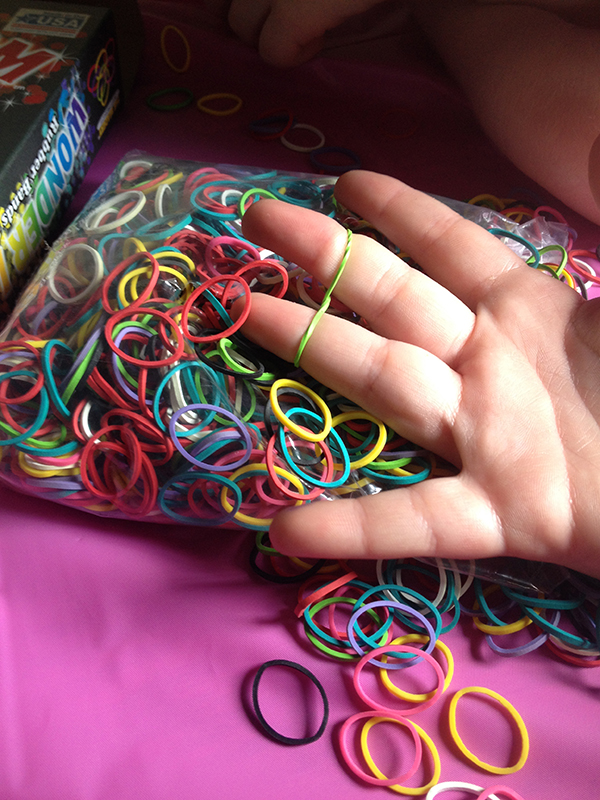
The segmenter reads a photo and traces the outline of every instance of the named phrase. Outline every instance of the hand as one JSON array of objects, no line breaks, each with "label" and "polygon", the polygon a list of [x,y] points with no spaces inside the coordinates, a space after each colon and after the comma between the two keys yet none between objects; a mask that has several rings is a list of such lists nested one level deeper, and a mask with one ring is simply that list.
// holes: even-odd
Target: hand
[{"label": "hand", "polygon": [[[565,284],[531,268],[487,231],[465,220],[439,202],[391,178],[357,170],[340,177],[335,196],[405,250],[420,264],[426,274],[416,271],[371,238],[354,235],[350,257],[334,295],[369,322],[371,331],[335,316],[325,314],[303,352],[301,366],[312,376],[386,422],[397,433],[454,463],[459,474],[355,499],[316,502],[281,512],[271,525],[270,539],[279,552],[309,557],[382,558],[420,556],[475,558],[505,555],[559,563],[600,577],[600,300],[585,301]],[[260,200],[244,216],[244,235],[297,263],[328,285],[339,263],[347,240],[344,230],[331,218],[278,201]],[[258,294],[244,332],[253,340],[291,362],[314,311],[303,306]]]},{"label": "hand", "polygon": [[257,47],[262,58],[268,63],[281,67],[290,67],[308,60],[322,50],[324,33],[335,28],[347,19],[361,13],[382,2],[382,0],[204,0],[205,6],[215,16],[227,17],[230,26],[240,39],[250,45]]}]

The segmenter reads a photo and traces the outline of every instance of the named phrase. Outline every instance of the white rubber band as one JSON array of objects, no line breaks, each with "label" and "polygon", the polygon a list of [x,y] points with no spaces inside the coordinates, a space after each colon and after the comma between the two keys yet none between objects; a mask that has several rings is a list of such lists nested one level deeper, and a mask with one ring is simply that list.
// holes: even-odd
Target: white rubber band
[{"label": "white rubber band", "polygon": [[280,136],[280,140],[287,148],[297,152],[310,152],[323,146],[325,142],[325,135],[318,129],[311,125],[303,123],[295,123],[288,133],[294,130],[299,129],[307,130],[313,133],[317,136],[319,141],[315,144],[307,146],[296,145],[290,142],[285,135]]}]

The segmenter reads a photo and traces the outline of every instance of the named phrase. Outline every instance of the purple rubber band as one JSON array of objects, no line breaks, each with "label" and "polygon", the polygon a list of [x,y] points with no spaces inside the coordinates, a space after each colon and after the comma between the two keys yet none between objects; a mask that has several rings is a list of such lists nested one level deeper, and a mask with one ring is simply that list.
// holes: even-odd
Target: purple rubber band
[{"label": "purple rubber band", "polygon": [[196,457],[213,444],[219,441],[231,441],[231,436],[225,431],[214,431],[196,443],[188,452],[195,457]]},{"label": "purple rubber band", "polygon": [[[507,599],[507,602],[500,603],[499,605],[493,607],[489,607],[494,615],[499,616],[512,608],[516,605],[515,601]],[[485,611],[481,608],[476,610],[468,608],[459,602],[461,614],[471,617],[479,617],[485,616]]]},{"label": "purple rubber band", "polygon": [[[134,400],[138,401],[139,397],[127,384],[118,367],[118,361],[119,357],[113,350],[112,355],[113,373],[119,385],[125,393]],[[144,329],[133,326],[128,326],[120,330],[115,339],[115,344],[118,348],[122,340],[125,335],[132,332],[140,333],[150,339],[154,334]],[[152,400],[146,399],[146,405],[151,405]]]},{"label": "purple rubber band", "polygon": [[32,478],[26,481],[27,485],[43,487],[44,488],[51,488],[67,490],[82,490],[83,485],[80,481],[56,478]]},{"label": "purple rubber band", "polygon": [[14,357],[22,357],[28,360],[32,361],[36,358],[30,351],[24,350],[21,351],[17,350],[11,350],[0,354],[0,362],[7,360]]},{"label": "purple rubber band", "polygon": [[[502,648],[495,643],[492,635],[486,633],[486,639],[489,646],[496,654],[507,657],[525,655],[542,646],[547,640],[550,635],[546,632],[542,631],[539,635],[523,645],[512,648]],[[549,623],[556,626],[560,619],[560,611],[557,610],[551,623]]]},{"label": "purple rubber band", "polygon": [[47,315],[59,305],[55,300],[51,301],[41,309],[35,317],[31,324],[31,329],[33,334],[37,334],[39,327]]},{"label": "purple rubber band", "polygon": [[[241,420],[230,412],[218,406],[210,404],[193,404],[183,407],[174,412],[169,422],[169,433],[174,444],[181,454],[191,463],[204,469],[220,472],[232,471],[248,462],[252,449],[252,442],[249,434]],[[241,433],[245,444],[245,451],[237,461],[221,465],[200,461],[184,448],[176,434],[176,424],[179,417],[186,413],[195,410],[212,411],[231,420]]]},{"label": "purple rubber band", "polygon": [[100,337],[100,336],[103,331],[103,326],[98,325],[89,336],[83,348],[81,349],[66,376],[61,380],[61,387],[68,385],[72,377],[77,371],[81,364]]},{"label": "purple rubber band", "polygon": [[[354,650],[361,656],[365,655],[367,651],[358,645],[354,632],[354,626],[357,619],[361,614],[370,609],[384,607],[397,609],[414,617],[423,624],[429,636],[430,640],[424,651],[429,654],[432,652],[437,638],[433,627],[427,618],[419,612],[409,606],[395,601],[387,600],[380,600],[371,602],[360,606],[352,615],[348,623],[347,631],[349,640]],[[398,669],[409,665],[408,661],[403,664],[396,665],[372,659],[370,662],[383,669]]]}]

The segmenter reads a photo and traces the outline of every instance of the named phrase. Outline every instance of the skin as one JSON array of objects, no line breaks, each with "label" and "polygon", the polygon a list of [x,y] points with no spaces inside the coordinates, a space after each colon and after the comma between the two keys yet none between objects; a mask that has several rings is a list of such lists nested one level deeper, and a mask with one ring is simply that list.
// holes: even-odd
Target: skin
[{"label": "skin", "polygon": [[[600,2],[594,0],[416,0],[410,3],[414,17],[464,91],[486,133],[520,169],[570,207],[599,224],[600,169],[597,153],[600,148]],[[265,61],[281,68],[293,67],[320,52],[329,34],[350,17],[364,17],[365,26],[377,7],[398,5],[390,0],[212,0],[203,2],[216,18],[227,19],[232,30],[245,42],[257,48]]]},{"label": "skin", "polygon": [[[473,558],[505,555],[555,562],[599,577],[600,417],[600,300],[584,301],[565,285],[528,267],[489,233],[464,220],[434,200],[389,177],[356,171],[341,177],[335,190],[339,200],[388,236],[422,265],[425,275],[411,269],[371,239],[355,236],[348,264],[334,294],[369,322],[371,331],[325,314],[302,355],[302,366],[310,374],[380,418],[401,435],[454,463],[459,474],[356,499],[315,503],[281,512],[272,523],[270,539],[279,552],[302,556],[380,558],[414,556]],[[410,4],[414,17],[464,91],[486,133],[518,167],[572,208],[600,224],[600,3],[593,0],[418,0]],[[204,0],[216,15],[226,16],[233,31],[276,67],[291,67],[316,54],[343,20],[376,11],[377,0]],[[346,233],[331,219],[285,204],[261,200],[244,215],[244,232],[249,239],[276,250],[329,285],[345,248]],[[292,361],[313,311],[263,295],[256,297],[244,331],[251,339]]]},{"label": "skin", "polygon": [[[329,314],[322,318],[304,352],[300,365],[310,374],[387,423],[393,430],[455,464],[459,474],[356,499],[315,503],[281,512],[273,521],[269,538],[281,553],[317,557],[381,558],[417,556],[476,558],[505,555],[554,562],[600,577],[600,426],[600,299],[586,302],[568,286],[529,267],[487,231],[462,218],[437,201],[390,177],[354,170],[339,178],[335,196],[409,253],[424,268],[420,274],[369,237],[355,235],[348,263],[334,295],[369,322],[371,331]],[[244,215],[244,235],[305,268],[327,286],[335,273],[346,244],[345,229],[323,215],[276,201],[260,200]],[[258,294],[243,332],[256,342],[291,362],[313,312],[306,307]]]}]

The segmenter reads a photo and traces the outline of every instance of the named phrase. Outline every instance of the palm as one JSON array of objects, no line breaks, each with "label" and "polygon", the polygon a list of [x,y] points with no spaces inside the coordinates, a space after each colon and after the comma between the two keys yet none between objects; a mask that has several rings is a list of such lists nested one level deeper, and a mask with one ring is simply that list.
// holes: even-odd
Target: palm
[{"label": "palm", "polygon": [[[317,379],[354,400],[403,435],[456,464],[459,474],[356,500],[313,504],[277,516],[270,537],[281,552],[334,557],[442,556],[460,558],[512,555],[561,563],[589,572],[600,572],[600,539],[596,533],[600,479],[600,400],[598,315],[596,301],[586,302],[566,286],[528,267],[491,235],[431,199],[385,176],[354,172],[340,179],[336,192],[339,199],[408,251],[422,266],[427,276],[410,269],[373,240],[355,236],[349,261],[335,295],[369,322],[372,332],[331,316],[322,319],[302,356],[302,366]],[[245,233],[254,240],[274,248],[328,284],[343,252],[344,233],[332,220],[280,203],[261,202],[246,216]],[[277,353],[291,361],[312,311],[260,296],[245,331],[264,347],[277,342]]]}]

